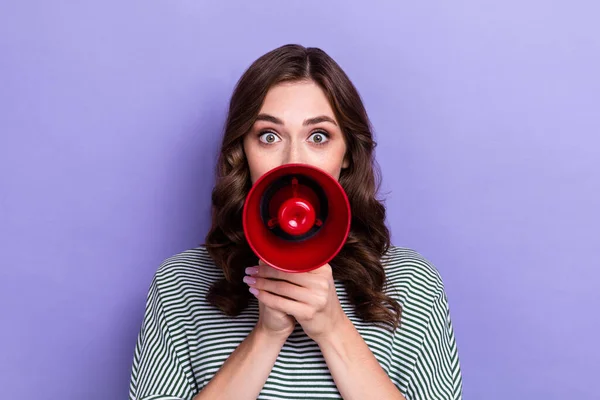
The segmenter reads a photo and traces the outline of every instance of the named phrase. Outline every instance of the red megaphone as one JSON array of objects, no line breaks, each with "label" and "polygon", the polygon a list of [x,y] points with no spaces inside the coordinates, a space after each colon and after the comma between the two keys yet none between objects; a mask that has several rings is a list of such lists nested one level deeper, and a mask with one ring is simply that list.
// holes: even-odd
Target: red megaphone
[{"label": "red megaphone", "polygon": [[275,168],[260,177],[251,188],[244,204],[243,213],[243,227],[247,242],[256,255],[267,264],[277,269],[287,272],[306,272],[320,267],[332,260],[342,248],[346,240],[350,229],[351,219],[350,203],[342,187],[335,178],[318,168],[305,164],[287,164]]}]

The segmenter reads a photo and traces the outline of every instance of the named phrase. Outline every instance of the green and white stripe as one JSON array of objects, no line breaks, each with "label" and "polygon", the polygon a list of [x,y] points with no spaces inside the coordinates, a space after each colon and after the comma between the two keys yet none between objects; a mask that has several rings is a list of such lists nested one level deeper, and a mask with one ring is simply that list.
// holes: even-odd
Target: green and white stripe
[{"label": "green and white stripe", "polygon": [[[130,400],[171,400],[192,399],[212,378],[230,355],[252,330],[258,318],[258,306],[255,298],[246,310],[236,317],[228,317],[206,302],[205,296],[212,283],[222,277],[222,272],[217,268],[204,247],[199,247],[184,252],[165,260],[155,275],[149,291],[143,323],[136,344],[130,386]],[[336,281],[337,292],[343,308],[387,374],[408,400],[437,400],[462,399],[462,381],[457,350],[444,287],[438,271],[426,260],[415,251],[392,246],[382,260],[386,270],[387,280],[386,292],[400,302],[402,309],[401,325],[394,333],[357,318],[341,283]],[[285,343],[258,399],[337,399],[341,398],[318,347],[298,326]]]}]

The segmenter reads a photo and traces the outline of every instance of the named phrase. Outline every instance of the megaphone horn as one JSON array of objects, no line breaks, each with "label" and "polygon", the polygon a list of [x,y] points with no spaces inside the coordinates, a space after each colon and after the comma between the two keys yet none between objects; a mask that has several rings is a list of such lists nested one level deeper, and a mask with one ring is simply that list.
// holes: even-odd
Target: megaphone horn
[{"label": "megaphone horn", "polygon": [[270,266],[288,272],[305,272],[318,268],[332,260],[343,247],[350,229],[351,216],[349,201],[342,187],[332,176],[316,167],[304,164],[286,164],[271,170],[259,178],[251,188],[244,204],[243,215],[244,232],[248,243],[257,256]]}]

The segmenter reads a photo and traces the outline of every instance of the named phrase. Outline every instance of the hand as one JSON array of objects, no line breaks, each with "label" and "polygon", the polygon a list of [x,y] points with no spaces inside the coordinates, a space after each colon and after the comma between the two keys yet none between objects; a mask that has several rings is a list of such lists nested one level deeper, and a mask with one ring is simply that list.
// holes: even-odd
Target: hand
[{"label": "hand", "polygon": [[[296,322],[294,318],[284,312],[276,310],[267,306],[265,303],[259,301],[259,319],[256,326],[257,329],[261,330],[271,336],[286,338],[291,334],[295,326]],[[246,273],[253,272],[253,268],[256,270],[260,267],[252,267],[246,269]],[[259,260],[259,266],[267,266],[262,260]],[[243,281],[247,282],[247,276]]]},{"label": "hand", "polygon": [[267,309],[291,315],[300,323],[306,334],[318,343],[344,321],[345,315],[338,298],[332,274],[331,266],[327,264],[317,269],[304,273],[289,273],[283,272],[263,264],[248,271],[251,277],[243,278],[252,290],[257,288],[258,292],[253,293],[258,299],[260,304],[264,304]]}]

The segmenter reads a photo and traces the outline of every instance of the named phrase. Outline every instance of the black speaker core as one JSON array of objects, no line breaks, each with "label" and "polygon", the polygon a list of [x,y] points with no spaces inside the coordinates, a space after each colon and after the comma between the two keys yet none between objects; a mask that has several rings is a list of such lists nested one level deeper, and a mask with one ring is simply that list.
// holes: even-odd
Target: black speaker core
[{"label": "black speaker core", "polygon": [[[287,241],[298,242],[306,240],[312,237],[321,229],[327,218],[328,214],[328,202],[324,190],[314,180],[304,175],[298,174],[291,174],[279,178],[272,183],[264,192],[260,200],[260,213],[262,221],[269,230],[277,236]],[[291,235],[281,229],[279,225],[269,228],[268,222],[274,217],[270,215],[269,208],[270,202],[277,191],[286,186],[291,186],[294,178],[298,179],[298,184],[308,187],[314,192],[318,199],[319,203],[316,207],[316,218],[322,222],[322,224],[316,224],[307,232],[301,235]]]}]

